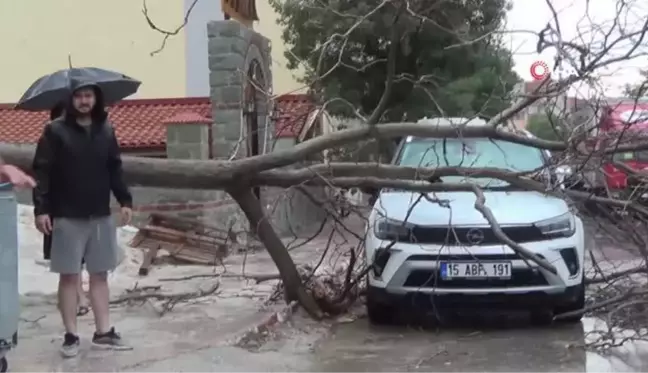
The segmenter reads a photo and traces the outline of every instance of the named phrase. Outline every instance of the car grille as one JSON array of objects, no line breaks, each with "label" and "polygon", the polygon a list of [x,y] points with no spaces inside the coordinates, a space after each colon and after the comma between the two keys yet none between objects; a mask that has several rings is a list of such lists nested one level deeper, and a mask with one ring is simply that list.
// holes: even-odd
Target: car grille
[{"label": "car grille", "polygon": [[[442,288],[446,289],[459,288],[499,288],[514,287],[541,286],[548,285],[546,278],[539,270],[531,268],[512,268],[511,279],[462,279],[442,280],[439,269],[423,270],[413,270],[407,278],[404,284],[405,287],[430,288]],[[465,255],[415,255],[408,258],[408,261],[477,261],[482,260],[486,261],[509,260],[518,260],[522,258],[515,254],[501,254],[499,255],[481,255],[477,256]]]},{"label": "car grille", "polygon": [[[490,227],[429,227],[415,226],[411,232],[411,243],[447,245],[451,246],[466,245],[470,246],[479,245],[493,245],[502,243]],[[538,228],[532,225],[526,226],[502,227],[503,232],[514,241],[518,243],[541,241],[547,239]]]}]

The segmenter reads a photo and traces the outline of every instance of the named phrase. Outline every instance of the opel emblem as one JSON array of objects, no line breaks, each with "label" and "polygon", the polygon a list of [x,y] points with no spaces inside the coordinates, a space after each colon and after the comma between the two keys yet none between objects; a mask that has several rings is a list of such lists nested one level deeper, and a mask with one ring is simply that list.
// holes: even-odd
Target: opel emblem
[{"label": "opel emblem", "polygon": [[466,234],[466,236],[467,242],[473,245],[477,245],[481,244],[484,240],[485,236],[483,230],[474,228],[469,230]]}]

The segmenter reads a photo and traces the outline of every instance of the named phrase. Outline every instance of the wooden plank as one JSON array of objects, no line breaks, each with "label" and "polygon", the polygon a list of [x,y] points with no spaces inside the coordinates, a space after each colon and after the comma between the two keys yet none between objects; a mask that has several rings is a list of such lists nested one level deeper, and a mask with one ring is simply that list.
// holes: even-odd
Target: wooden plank
[{"label": "wooden plank", "polygon": [[212,256],[202,255],[198,255],[194,252],[188,250],[173,254],[172,256],[180,260],[196,264],[205,265],[213,265],[221,263],[221,258]]},{"label": "wooden plank", "polygon": [[151,213],[151,219],[153,224],[157,225],[162,222],[167,222],[171,224],[183,226],[187,226],[191,229],[195,229],[197,225],[198,226],[211,230],[216,231],[226,231],[226,230],[218,226],[213,225],[200,221],[196,219],[192,219],[174,216],[158,213]]},{"label": "wooden plank", "polygon": [[[183,261],[204,265],[211,265],[222,263],[222,259],[228,255],[228,245],[237,244],[236,235],[215,227],[205,227],[202,223],[189,219],[173,217],[159,214],[151,214],[147,225],[139,229],[137,239],[132,240],[132,245],[144,249],[148,249],[139,272],[141,276],[146,276],[159,251],[164,250],[168,252],[170,256]],[[218,230],[217,234],[207,231],[211,228]]]},{"label": "wooden plank", "polygon": [[136,247],[140,245],[146,238],[146,234],[144,232],[138,231],[138,232],[131,240],[129,244],[129,246]]},{"label": "wooden plank", "polygon": [[184,218],[156,213],[152,213],[151,216],[151,225],[165,227],[182,231],[190,231],[200,235],[215,236],[222,239],[227,238],[233,242],[238,243],[236,234],[230,230],[227,230],[217,226],[193,219]]},{"label": "wooden plank", "polygon": [[173,252],[171,255],[179,259],[199,264],[210,265],[221,263],[223,259],[226,255],[224,255],[224,251],[221,250],[213,252],[202,251],[198,251],[193,247],[189,247],[185,246],[185,247],[179,250]]},{"label": "wooden plank", "polygon": [[226,243],[227,241],[222,239],[201,235],[191,232],[184,232],[174,229],[156,226],[151,226],[149,225],[143,228],[146,232],[150,234],[149,237],[163,237],[174,242],[178,241],[183,242],[192,241],[198,243],[203,243],[209,246],[216,247]]}]

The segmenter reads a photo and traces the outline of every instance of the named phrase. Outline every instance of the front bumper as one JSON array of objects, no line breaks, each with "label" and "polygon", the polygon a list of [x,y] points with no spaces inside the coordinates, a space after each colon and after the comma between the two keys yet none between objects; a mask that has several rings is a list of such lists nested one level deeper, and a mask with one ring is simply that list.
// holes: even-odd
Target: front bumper
[{"label": "front bumper", "polygon": [[525,310],[536,308],[553,308],[577,301],[581,291],[579,286],[563,288],[560,292],[550,293],[543,291],[536,291],[514,294],[499,293],[481,294],[460,294],[456,293],[434,294],[426,294],[416,291],[396,294],[390,293],[387,289],[368,286],[367,291],[373,302],[392,306],[396,305],[405,307],[412,306],[425,308],[434,307],[459,307],[463,306],[486,307],[490,309]]},{"label": "front bumper", "polygon": [[[568,288],[576,287],[581,284],[584,261],[584,241],[582,223],[578,218],[576,234],[571,237],[521,244],[528,250],[543,257],[557,269],[557,274],[551,273],[520,257],[509,247],[504,245],[467,246],[449,246],[397,243],[392,245],[387,241],[379,240],[369,233],[365,242],[367,259],[369,263],[373,262],[376,250],[389,247],[389,258],[379,272],[369,271],[369,286],[384,289],[387,294],[404,296],[411,293],[443,295],[467,295],[472,296],[501,294],[508,296],[534,294],[559,295],[565,293]],[[511,263],[512,275],[509,280],[491,279],[465,279],[443,280],[440,275],[440,263],[445,261],[490,261]],[[572,250],[572,262],[566,261],[564,255],[566,250]],[[577,270],[572,267],[575,263]]]}]

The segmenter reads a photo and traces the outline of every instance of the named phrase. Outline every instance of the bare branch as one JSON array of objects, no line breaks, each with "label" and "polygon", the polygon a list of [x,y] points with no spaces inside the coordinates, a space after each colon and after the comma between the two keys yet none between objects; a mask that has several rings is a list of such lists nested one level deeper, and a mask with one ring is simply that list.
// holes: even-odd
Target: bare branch
[{"label": "bare branch", "polygon": [[189,18],[195,6],[199,0],[193,0],[186,13],[184,17],[183,23],[171,31],[163,29],[156,25],[149,15],[147,4],[147,0],[142,0],[142,12],[150,28],[164,35],[163,39],[160,46],[155,50],[149,53],[152,56],[154,56],[162,51],[165,47],[168,39],[172,36],[179,34],[187,24],[189,22]]}]

